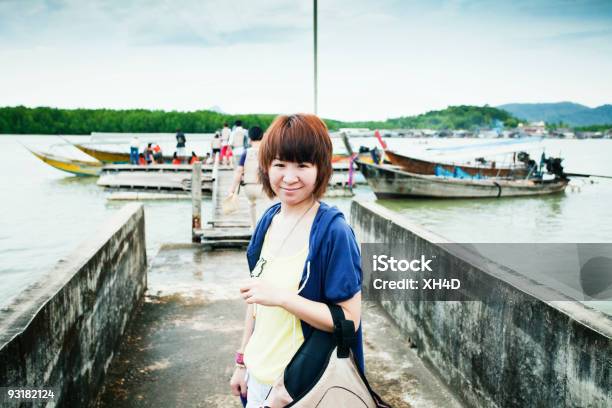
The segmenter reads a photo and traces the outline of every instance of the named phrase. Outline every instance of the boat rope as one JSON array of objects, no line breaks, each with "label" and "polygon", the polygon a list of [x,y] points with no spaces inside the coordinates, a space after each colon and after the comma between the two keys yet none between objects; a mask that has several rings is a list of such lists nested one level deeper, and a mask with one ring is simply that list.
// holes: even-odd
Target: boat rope
[{"label": "boat rope", "polygon": [[498,192],[497,197],[498,198],[501,196],[502,188],[500,184],[496,182],[493,182],[494,185],[498,188]]}]

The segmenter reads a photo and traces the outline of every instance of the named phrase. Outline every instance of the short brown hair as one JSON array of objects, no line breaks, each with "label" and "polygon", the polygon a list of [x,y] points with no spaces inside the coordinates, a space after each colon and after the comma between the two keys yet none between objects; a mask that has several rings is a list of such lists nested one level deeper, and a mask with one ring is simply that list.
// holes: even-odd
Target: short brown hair
[{"label": "short brown hair", "polygon": [[285,161],[301,163],[311,163],[317,167],[317,179],[313,195],[315,199],[321,198],[325,192],[333,171],[332,164],[332,158],[333,148],[326,124],[314,114],[294,114],[292,115],[278,115],[267,130],[260,145],[258,154],[259,162],[259,175],[264,191],[268,197],[273,198],[275,194],[271,186],[268,172],[273,160],[278,159]]}]

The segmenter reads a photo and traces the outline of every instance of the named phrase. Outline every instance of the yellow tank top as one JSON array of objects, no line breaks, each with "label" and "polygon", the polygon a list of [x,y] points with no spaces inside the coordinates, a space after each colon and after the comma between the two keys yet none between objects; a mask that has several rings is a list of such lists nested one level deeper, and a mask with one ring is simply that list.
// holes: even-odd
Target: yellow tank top
[{"label": "yellow tank top", "polygon": [[[292,314],[280,307],[271,307],[259,305],[255,305],[255,327],[244,352],[244,361],[249,373],[260,383],[272,385],[282,373],[293,356],[304,340],[300,320]],[[266,260],[262,274],[258,279],[263,279],[279,288],[288,289],[297,293],[302,273],[308,253],[308,245],[297,253],[287,257],[270,258],[266,235],[260,256]]]}]

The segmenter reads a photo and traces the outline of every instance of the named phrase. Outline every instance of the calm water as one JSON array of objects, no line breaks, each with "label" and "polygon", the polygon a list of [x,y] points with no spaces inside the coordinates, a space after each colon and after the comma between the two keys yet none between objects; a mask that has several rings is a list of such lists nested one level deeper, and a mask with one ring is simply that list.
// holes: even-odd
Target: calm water
[{"label": "calm water", "polygon": [[[64,142],[57,137],[41,136],[0,136],[0,148],[4,155],[0,165],[0,188],[2,192],[0,219],[0,307],[23,288],[53,267],[57,260],[67,255],[98,228],[101,223],[125,203],[107,201],[108,192],[97,186],[94,178],[77,178],[54,169],[34,157],[18,143],[76,158],[85,156],[74,148],[60,145]],[[436,201],[430,200],[380,201],[385,206],[436,232],[457,242],[612,242],[612,182],[600,179],[593,184],[583,179],[572,183],[578,188],[561,195],[535,198]],[[190,201],[163,201],[159,202],[145,202],[147,249],[149,256],[153,256],[163,242],[190,242],[191,206]],[[544,143],[547,153],[563,154],[566,171],[612,174],[612,140],[584,140],[580,141],[548,141]],[[403,152],[424,156],[432,155],[426,149],[438,146],[449,146],[460,143],[483,143],[483,140],[422,140],[397,139],[388,141],[391,147]],[[189,138],[192,145],[187,147],[199,152],[208,145],[207,136]],[[328,200],[348,212],[350,199]],[[375,199],[366,186],[357,190],[358,197]],[[172,134],[158,138],[163,147],[172,145]],[[353,144],[374,145],[374,139],[358,139]],[[210,214],[210,201],[204,201],[204,219]],[[88,142],[90,136],[69,138]],[[124,140],[129,141],[131,135],[123,135]]]}]

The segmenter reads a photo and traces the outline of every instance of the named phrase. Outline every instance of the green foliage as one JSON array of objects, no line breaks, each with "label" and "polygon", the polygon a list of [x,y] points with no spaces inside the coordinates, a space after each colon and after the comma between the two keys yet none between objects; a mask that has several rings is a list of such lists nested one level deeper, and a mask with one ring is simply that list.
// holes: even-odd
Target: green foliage
[{"label": "green foliage", "polygon": [[[276,115],[264,114],[229,115],[205,110],[186,112],[136,109],[126,110],[94,109],[61,109],[45,107],[30,108],[22,106],[0,108],[0,133],[9,134],[89,134],[93,132],[127,132],[144,133],[173,132],[178,128],[189,133],[210,133],[222,128],[224,122],[232,123],[239,118],[245,127],[259,126],[266,130]],[[518,120],[505,111],[487,106],[482,107],[470,106],[451,106],[444,110],[428,112],[417,116],[402,117],[379,121],[344,122],[331,119],[324,119],[331,131],[344,127],[352,127],[376,129],[417,128],[446,129],[473,129],[490,126],[495,120],[499,120],[507,127],[516,127]]]},{"label": "green foliage", "polygon": [[436,111],[431,111],[420,115],[394,118],[384,121],[372,122],[374,121],[342,123],[342,127],[365,127],[373,129],[377,128],[382,129],[413,128],[421,129],[425,128],[441,130],[450,129],[454,130],[459,129],[464,129],[471,130],[491,126],[495,120],[501,121],[506,127],[515,128],[520,121],[507,112],[499,109],[487,106],[480,107],[474,106],[460,105],[462,106],[450,106],[444,110]]},{"label": "green foliage", "polygon": [[604,124],[602,125],[595,125],[587,126],[575,127],[574,130],[576,131],[597,132],[602,132],[610,130],[612,130],[612,124]]},{"label": "green foliage", "polygon": [[184,132],[197,133],[206,133],[213,132],[223,127],[224,121],[233,124],[235,120],[240,119],[245,127],[256,126],[266,129],[276,115],[253,114],[243,115],[227,115],[205,110],[190,112],[167,111],[137,109],[129,110],[89,109],[76,109],[70,110],[45,107],[29,108],[22,106],[0,108],[0,133],[21,134],[88,134],[92,132],[129,132],[142,133],[173,132],[180,127]]},{"label": "green foliage", "polygon": [[556,122],[546,123],[546,129],[549,131],[556,131],[557,129],[570,128],[570,125],[560,120],[561,121]]}]

